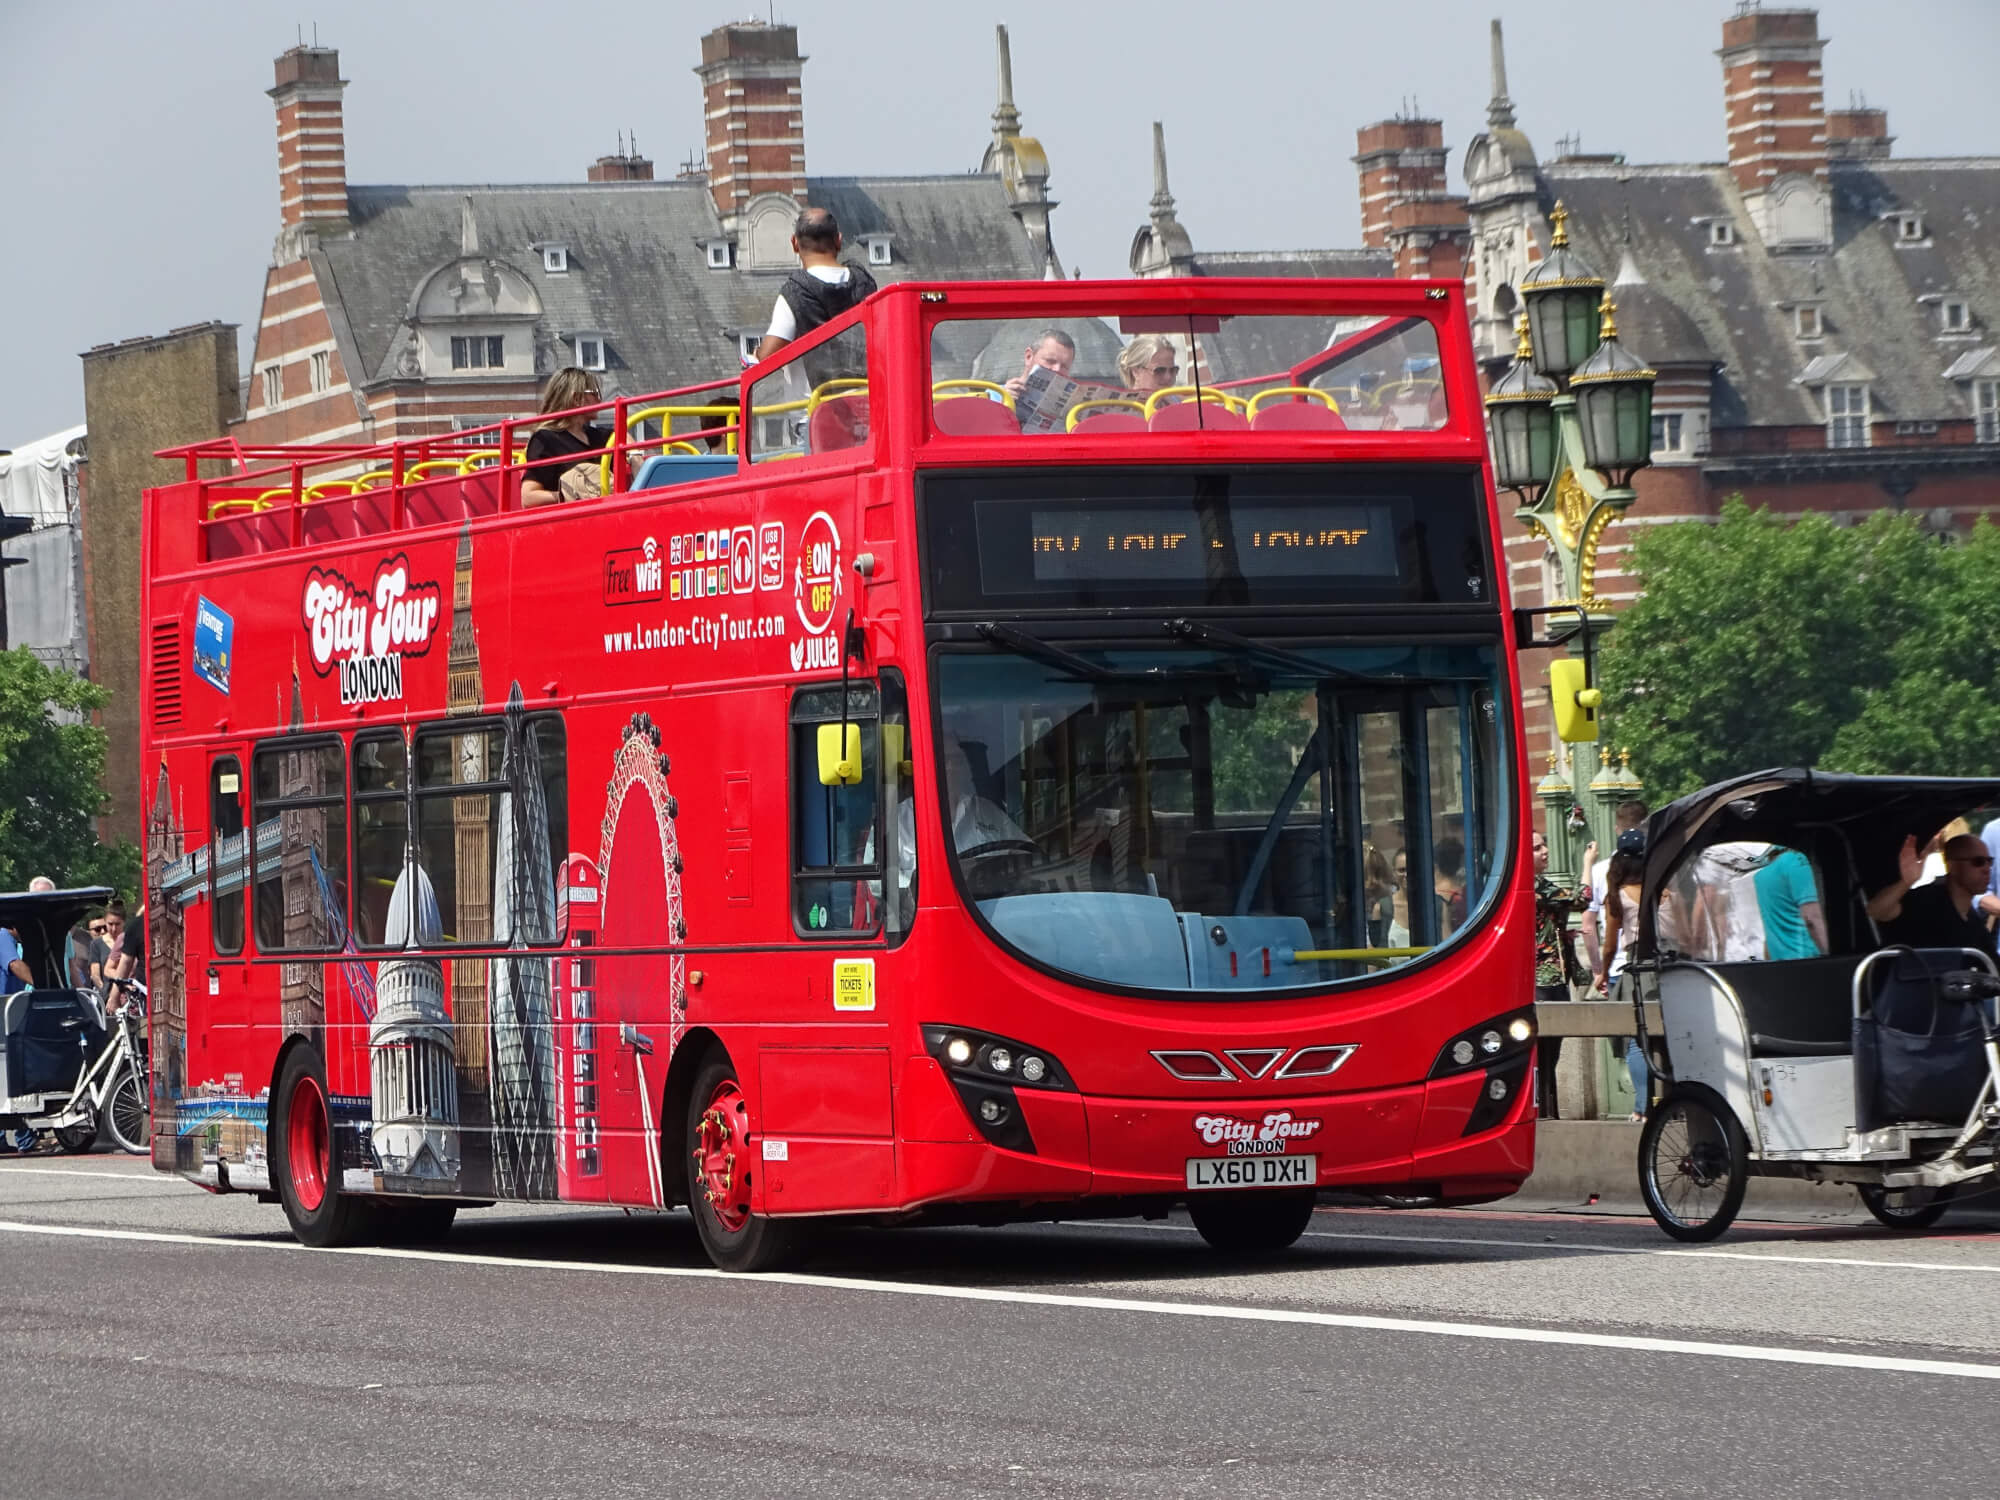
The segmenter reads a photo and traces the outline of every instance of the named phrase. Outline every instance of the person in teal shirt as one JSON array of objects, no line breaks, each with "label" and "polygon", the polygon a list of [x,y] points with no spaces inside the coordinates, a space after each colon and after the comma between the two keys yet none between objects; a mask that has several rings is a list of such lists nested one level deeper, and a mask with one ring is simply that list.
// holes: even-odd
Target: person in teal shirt
[{"label": "person in teal shirt", "polygon": [[1752,876],[1765,934],[1768,960],[1779,961],[1819,957],[1826,951],[1826,927],[1815,876],[1809,860],[1797,850],[1779,847],[1772,858]]}]

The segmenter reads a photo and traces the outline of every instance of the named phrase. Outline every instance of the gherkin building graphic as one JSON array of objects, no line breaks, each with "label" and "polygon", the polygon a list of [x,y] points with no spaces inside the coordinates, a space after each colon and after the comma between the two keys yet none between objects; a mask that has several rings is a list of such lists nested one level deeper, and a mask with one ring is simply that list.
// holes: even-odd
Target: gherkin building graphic
[{"label": "gherkin building graphic", "polygon": [[554,940],[556,915],[553,860],[540,757],[525,717],[521,687],[512,684],[506,708],[506,748],[502,775],[509,789],[502,794],[495,851],[494,923],[515,952],[492,962],[493,989],[491,1011],[494,1175],[496,1191],[504,1197],[553,1200],[557,1195],[555,1116],[556,1072],[551,957],[530,949]]}]

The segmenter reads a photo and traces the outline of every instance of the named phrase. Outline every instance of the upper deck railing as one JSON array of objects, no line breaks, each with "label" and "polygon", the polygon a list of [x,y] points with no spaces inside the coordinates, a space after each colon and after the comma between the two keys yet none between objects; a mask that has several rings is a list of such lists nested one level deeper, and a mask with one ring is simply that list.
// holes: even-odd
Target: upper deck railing
[{"label": "upper deck railing", "polygon": [[567,412],[529,415],[439,436],[379,445],[251,446],[226,438],[163,451],[185,463],[185,480],[151,493],[152,572],[163,575],[234,559],[519,512],[529,437],[543,425],[582,416],[596,443],[561,460],[579,500],[749,473],[783,460],[787,479],[833,468],[942,463],[1158,462],[1294,458],[1308,462],[1483,457],[1483,430],[1461,287],[1451,282],[1193,280],[1099,283],[899,284],[736,377],[601,402]]}]

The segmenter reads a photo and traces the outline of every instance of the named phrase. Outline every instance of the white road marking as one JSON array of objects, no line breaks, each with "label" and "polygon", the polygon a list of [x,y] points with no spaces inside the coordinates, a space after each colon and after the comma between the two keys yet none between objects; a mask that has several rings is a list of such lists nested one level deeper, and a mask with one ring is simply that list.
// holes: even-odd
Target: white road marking
[{"label": "white road marking", "polygon": [[[1578,1251],[1592,1254],[1733,1260],[1764,1264],[1783,1264],[2000,1274],[2000,1265],[1881,1260],[1872,1258],[1794,1255],[1738,1251],[1616,1246],[1567,1241],[1383,1234],[1349,1231],[1308,1230],[1300,1237],[1308,1239],[1468,1247],[1488,1247]],[[1128,1221],[1077,1221],[1064,1221],[1067,1226],[1130,1230],[1188,1235],[1200,1232],[1191,1226],[1135,1223]]]},{"label": "white road marking", "polygon": [[200,1188],[181,1179],[158,1174],[123,1171],[11,1166],[0,1167],[0,1183],[4,1183],[7,1177],[15,1175],[46,1175],[78,1177],[100,1182],[116,1182],[150,1187],[173,1188],[186,1188],[195,1193],[203,1192]]},{"label": "white road marking", "polygon": [[1562,1330],[1209,1303],[1164,1301],[786,1273],[738,1274],[705,1267],[672,1267],[473,1254],[391,1247],[358,1247],[314,1252],[292,1241],[240,1239],[181,1233],[90,1228],[0,1220],[0,1232],[232,1249],[271,1250],[428,1262],[474,1267],[769,1284],[872,1294],[1228,1321],[1416,1334],[1499,1342],[1578,1347],[1831,1368],[2000,1381],[2000,1365]]}]

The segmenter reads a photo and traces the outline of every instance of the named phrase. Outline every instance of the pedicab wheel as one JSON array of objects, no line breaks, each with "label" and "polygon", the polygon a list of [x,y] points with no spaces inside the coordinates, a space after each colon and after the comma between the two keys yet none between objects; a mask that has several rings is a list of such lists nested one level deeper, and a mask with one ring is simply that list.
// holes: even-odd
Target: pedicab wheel
[{"label": "pedicab wheel", "polygon": [[1748,1178],[1747,1143],[1740,1123],[1717,1093],[1701,1085],[1678,1085],[1649,1112],[1640,1140],[1639,1173],[1642,1195],[1651,1214],[1663,1232],[1680,1241],[1705,1241],[1719,1236],[1738,1215]]},{"label": "pedicab wheel", "polygon": [[149,1111],[145,1080],[136,1068],[126,1067],[112,1085],[103,1118],[116,1144],[128,1154],[145,1155],[149,1153],[148,1133]]},{"label": "pedicab wheel", "polygon": [[1317,1196],[1311,1189],[1297,1192],[1233,1192],[1206,1194],[1189,1199],[1188,1210],[1195,1227],[1212,1249],[1228,1254],[1273,1254],[1293,1245],[1310,1222]]},{"label": "pedicab wheel", "polygon": [[1892,1229],[1917,1230],[1929,1228],[1941,1218],[1955,1196],[1955,1189],[1950,1187],[1934,1189],[1916,1188],[1889,1190],[1877,1184],[1863,1184],[1856,1187],[1862,1203],[1879,1222]]},{"label": "pedicab wheel", "polygon": [[94,1119],[89,1123],[66,1127],[56,1127],[53,1132],[60,1150],[65,1154],[85,1154],[93,1148],[98,1138],[98,1126]]},{"label": "pedicab wheel", "polygon": [[719,1269],[747,1273],[777,1270],[795,1260],[801,1244],[798,1225],[751,1211],[754,1172],[761,1169],[748,1103],[727,1055],[717,1051],[698,1070],[690,1096],[686,1132],[688,1201],[705,1253]]},{"label": "pedicab wheel", "polygon": [[281,1202],[296,1239],[312,1248],[325,1248],[356,1242],[373,1227],[372,1206],[340,1190],[333,1152],[333,1136],[323,1063],[316,1049],[301,1045],[287,1055],[277,1090],[278,1111],[269,1138],[269,1153]]}]

